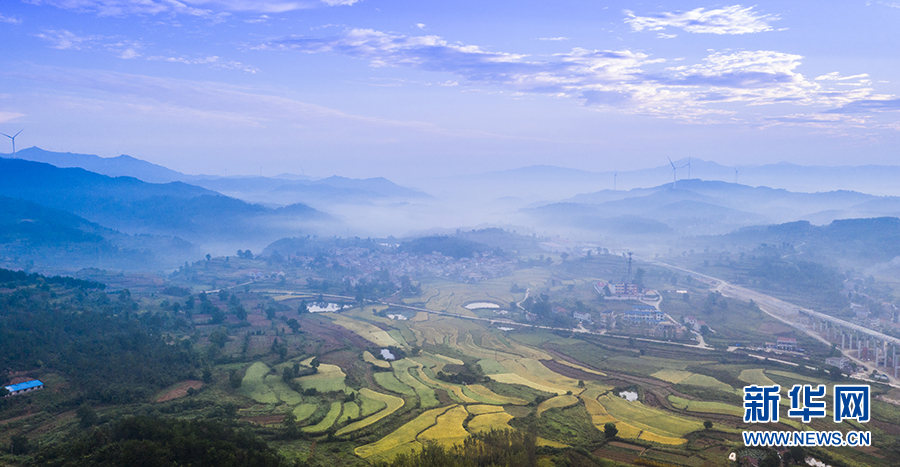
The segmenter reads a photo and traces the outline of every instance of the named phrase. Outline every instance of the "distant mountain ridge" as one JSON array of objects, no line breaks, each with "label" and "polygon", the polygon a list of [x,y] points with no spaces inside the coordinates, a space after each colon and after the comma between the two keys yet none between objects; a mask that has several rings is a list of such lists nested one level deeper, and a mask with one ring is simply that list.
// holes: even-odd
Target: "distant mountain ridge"
[{"label": "distant mountain ridge", "polygon": [[338,202],[354,204],[365,204],[369,198],[427,199],[431,196],[420,191],[400,186],[382,177],[363,179],[354,179],[338,176],[315,180],[308,177],[285,174],[274,177],[250,176],[223,177],[208,175],[187,175],[168,168],[126,155],[109,158],[86,154],[54,152],[33,147],[17,151],[16,159],[47,163],[60,168],[78,168],[112,177],[131,177],[150,183],[184,182],[247,201],[286,205],[309,201],[322,204]]},{"label": "distant mountain ridge", "polygon": [[267,243],[274,239],[304,229],[311,230],[328,225],[338,225],[337,221],[327,214],[304,205],[294,205],[279,211],[224,196],[214,191],[180,182],[159,184],[149,183],[130,177],[111,177],[76,168],[59,168],[48,164],[16,159],[0,159],[0,196],[23,199],[54,209],[69,212],[101,225],[132,234],[174,235],[196,242],[238,241]]},{"label": "distant mountain ridge", "polygon": [[128,176],[152,183],[164,183],[189,180],[189,176],[162,166],[145,161],[126,155],[122,155],[111,158],[105,158],[95,155],[81,154],[68,152],[64,153],[48,151],[36,147],[32,147],[17,151],[16,158],[30,161],[47,163],[60,168],[81,168],[93,172],[111,177]]},{"label": "distant mountain ridge", "polygon": [[[592,225],[616,225],[623,216],[655,221],[672,228],[671,233],[682,235],[708,235],[725,234],[744,227],[804,220],[819,224],[825,224],[841,219],[893,216],[900,214],[900,198],[875,196],[852,191],[838,191],[814,193],[797,193],[786,190],[763,187],[753,187],[726,182],[693,179],[679,181],[676,189],[670,184],[630,190],[605,190],[577,195],[563,201],[521,211],[526,215],[544,222],[590,230]],[[657,233],[664,234],[666,229],[656,229]]]}]

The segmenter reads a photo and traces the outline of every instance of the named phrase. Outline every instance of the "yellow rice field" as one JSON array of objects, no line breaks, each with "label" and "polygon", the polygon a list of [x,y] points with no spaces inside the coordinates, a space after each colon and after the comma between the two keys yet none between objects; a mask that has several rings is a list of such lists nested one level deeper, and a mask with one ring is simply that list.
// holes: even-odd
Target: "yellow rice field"
[{"label": "yellow rice field", "polygon": [[492,429],[502,430],[511,428],[508,423],[513,417],[513,416],[503,411],[500,412],[488,413],[477,415],[469,421],[467,429],[471,433],[475,433],[489,431]]},{"label": "yellow rice field", "polygon": [[380,360],[374,357],[372,353],[368,351],[363,351],[363,360],[368,363],[380,368],[390,368],[390,363],[384,360]]},{"label": "yellow rice field", "polygon": [[416,439],[420,442],[435,442],[447,446],[451,446],[462,442],[469,434],[463,427],[463,423],[469,415],[464,406],[457,405],[448,410],[443,414],[437,417],[436,424],[420,433]]},{"label": "yellow rice field", "polygon": [[362,388],[359,392],[361,397],[376,400],[386,405],[385,409],[361,420],[352,423],[340,429],[335,433],[339,436],[369,426],[391,415],[404,405],[404,400],[401,398],[376,392],[366,388]]},{"label": "yellow rice field", "polygon": [[[375,442],[362,446],[357,447],[354,452],[359,456],[363,458],[367,458],[384,453],[390,452],[398,447],[412,444],[411,449],[418,449],[422,445],[415,440],[418,434],[432,426],[435,425],[437,417],[447,411],[451,407],[444,407],[429,410],[421,414],[409,422]],[[338,435],[341,434],[339,429]]]},{"label": "yellow rice field", "polygon": [[325,314],[337,324],[357,334],[367,340],[380,347],[395,346],[401,346],[398,342],[385,331],[373,325],[356,320],[350,319],[338,314],[329,313]]},{"label": "yellow rice field", "polygon": [[555,408],[563,408],[572,406],[578,403],[578,397],[571,395],[560,395],[542,402],[537,409],[537,416],[540,417],[543,412]]}]

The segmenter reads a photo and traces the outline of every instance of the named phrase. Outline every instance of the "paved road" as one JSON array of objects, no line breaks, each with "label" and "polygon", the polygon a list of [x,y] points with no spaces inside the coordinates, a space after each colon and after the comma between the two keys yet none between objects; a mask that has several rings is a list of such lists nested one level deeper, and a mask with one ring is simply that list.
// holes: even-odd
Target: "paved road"
[{"label": "paved road", "polygon": [[[808,315],[824,319],[836,324],[900,345],[900,340],[876,331],[784,301],[766,294],[728,283],[724,280],[684,268],[655,260],[647,259],[641,259],[648,263],[684,272],[708,282],[714,286],[712,290],[720,292],[724,295],[746,301],[753,300],[763,312],[782,322],[799,330],[831,347],[832,343],[807,327],[804,315]],[[881,367],[875,368],[872,363],[862,361],[845,353],[845,357],[868,369],[867,374],[876,369],[879,373],[886,373],[890,368]],[[899,387],[900,382],[892,373],[888,375],[892,386]]]}]

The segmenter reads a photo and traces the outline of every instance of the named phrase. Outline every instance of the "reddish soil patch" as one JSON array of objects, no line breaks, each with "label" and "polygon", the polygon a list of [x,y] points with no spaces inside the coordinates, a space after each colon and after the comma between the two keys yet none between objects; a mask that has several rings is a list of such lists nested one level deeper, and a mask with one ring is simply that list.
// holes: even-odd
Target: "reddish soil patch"
[{"label": "reddish soil patch", "polygon": [[245,417],[241,419],[246,421],[260,425],[269,425],[282,423],[284,418],[284,414],[279,414],[275,415],[267,415],[261,416]]},{"label": "reddish soil patch", "polygon": [[641,446],[631,444],[618,441],[613,441],[607,444],[611,445],[609,446],[614,446],[620,448],[638,451],[643,451],[645,448]]},{"label": "reddish soil patch", "polygon": [[541,363],[549,369],[557,373],[570,378],[578,380],[596,380],[601,379],[599,375],[594,374],[562,364],[554,360],[541,360]]},{"label": "reddish soil patch", "polygon": [[617,450],[603,448],[593,452],[593,455],[599,458],[612,460],[626,464],[630,464],[638,457],[637,453],[630,453]]},{"label": "reddish soil patch", "polygon": [[188,392],[188,390],[192,388],[196,390],[200,389],[203,385],[203,382],[195,380],[187,380],[177,384],[174,388],[166,392],[157,398],[155,402],[164,402],[186,396]]}]

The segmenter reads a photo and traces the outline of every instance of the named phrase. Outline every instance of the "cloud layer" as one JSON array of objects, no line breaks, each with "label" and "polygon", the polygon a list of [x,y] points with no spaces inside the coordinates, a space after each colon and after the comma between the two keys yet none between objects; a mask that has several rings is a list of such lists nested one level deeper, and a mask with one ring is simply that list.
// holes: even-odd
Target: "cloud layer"
[{"label": "cloud layer", "polygon": [[743,7],[739,4],[718,9],[708,10],[700,8],[685,12],[672,12],[654,13],[644,16],[638,16],[627,9],[625,22],[629,24],[634,31],[661,31],[667,28],[677,28],[692,33],[719,34],[734,35],[763,32],[772,30],[771,22],[780,19],[774,15],[760,15],[753,11],[753,7]]},{"label": "cloud layer", "polygon": [[456,75],[476,86],[496,86],[510,92],[543,94],[577,99],[592,107],[692,120],[700,116],[727,115],[727,111],[717,104],[738,103],[753,106],[790,103],[794,105],[833,108],[872,97],[868,75],[862,74],[846,77],[833,73],[811,80],[798,73],[803,56],[767,50],[710,52],[700,63],[666,67],[667,60],[630,50],[590,50],[577,47],[566,53],[536,57],[520,54],[488,51],[478,46],[452,43],[436,35],[411,36],[368,29],[350,29],[327,37],[293,37],[276,40],[259,47],[263,49],[286,49],[312,53],[334,53],[368,61],[374,67],[407,67]]}]

